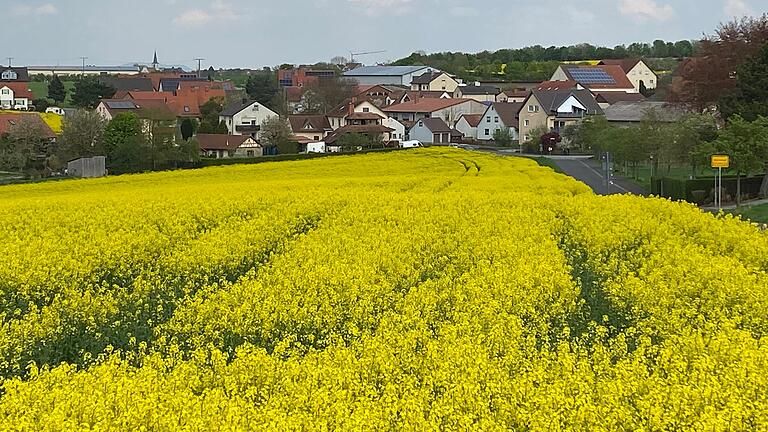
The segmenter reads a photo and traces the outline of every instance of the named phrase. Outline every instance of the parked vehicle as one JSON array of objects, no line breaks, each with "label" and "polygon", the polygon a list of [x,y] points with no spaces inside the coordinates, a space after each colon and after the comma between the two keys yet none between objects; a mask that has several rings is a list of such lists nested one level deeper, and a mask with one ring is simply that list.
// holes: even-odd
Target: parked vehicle
[{"label": "parked vehicle", "polygon": [[29,108],[25,105],[16,104],[13,108],[15,110],[23,111],[27,111],[28,109]]},{"label": "parked vehicle", "polygon": [[318,142],[308,143],[306,152],[309,153],[326,153],[326,146],[325,142],[320,141],[322,142]]},{"label": "parked vehicle", "polygon": [[414,148],[423,147],[422,143],[420,141],[416,140],[411,140],[409,141],[404,141],[400,143],[400,148]]},{"label": "parked vehicle", "polygon": [[64,109],[59,107],[54,107],[49,107],[44,111],[47,113],[52,113],[60,115],[65,115]]}]

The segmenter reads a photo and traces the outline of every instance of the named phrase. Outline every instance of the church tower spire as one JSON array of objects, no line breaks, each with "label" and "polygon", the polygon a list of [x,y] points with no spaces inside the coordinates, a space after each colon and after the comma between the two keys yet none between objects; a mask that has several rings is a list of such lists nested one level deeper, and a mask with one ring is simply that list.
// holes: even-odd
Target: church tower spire
[{"label": "church tower spire", "polygon": [[157,55],[157,51],[155,50],[152,64],[153,68],[153,69],[157,70],[159,65]]}]

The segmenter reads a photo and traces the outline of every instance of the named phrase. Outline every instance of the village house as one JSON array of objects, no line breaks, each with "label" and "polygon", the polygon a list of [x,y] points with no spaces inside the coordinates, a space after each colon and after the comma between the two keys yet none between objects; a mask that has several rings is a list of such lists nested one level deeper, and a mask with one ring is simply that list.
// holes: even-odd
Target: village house
[{"label": "village house", "polygon": [[617,65],[622,69],[632,84],[636,92],[642,93],[646,90],[652,90],[657,88],[658,82],[658,75],[641,59],[623,59],[619,60],[602,60],[598,65]]},{"label": "village house", "polygon": [[620,92],[634,93],[638,92],[621,67],[617,65],[610,65],[588,66],[566,64],[562,64],[556,70],[549,81],[560,81],[575,82],[582,87],[594,92],[609,92],[613,91]]},{"label": "village house", "polygon": [[28,68],[24,67],[6,67],[0,66],[0,82],[29,82],[29,77]]},{"label": "village house", "polygon": [[379,84],[398,85],[410,87],[414,78],[425,73],[437,71],[435,69],[425,66],[363,66],[343,73],[343,77],[355,79],[361,85],[375,85]]},{"label": "village house", "polygon": [[643,101],[647,98],[640,93],[612,92],[595,92],[594,95],[601,108],[605,109],[610,106],[619,102],[638,102]]},{"label": "village house", "polygon": [[454,98],[466,98],[475,100],[479,102],[495,102],[500,91],[498,87],[486,85],[482,85],[479,83],[475,83],[464,86],[457,87],[454,92]]},{"label": "village house", "polygon": [[411,90],[418,91],[440,91],[453,93],[460,84],[453,78],[444,72],[427,72],[415,78],[414,77],[411,83]]},{"label": "village house", "polygon": [[408,131],[408,140],[416,140],[425,143],[437,143],[447,144],[453,142],[453,138],[461,138],[461,133],[453,129],[440,118],[425,118],[417,121],[412,125]]},{"label": "village house", "polygon": [[243,99],[240,101],[232,103],[225,107],[220,114],[219,120],[225,123],[228,129],[228,133],[232,135],[248,135],[257,140],[263,122],[269,118],[276,117],[279,115],[257,101]]},{"label": "village house", "polygon": [[31,109],[34,96],[30,89],[27,82],[11,81],[0,82],[0,109],[10,109],[27,111]]},{"label": "village house", "polygon": [[487,106],[473,99],[461,99],[451,98],[447,99],[439,98],[422,98],[417,100],[393,105],[384,108],[383,111],[397,120],[408,122],[414,122],[420,119],[427,118],[440,118],[448,124],[453,126],[462,114],[479,114],[485,112]]},{"label": "village house", "polygon": [[329,133],[333,131],[327,117],[323,115],[290,115],[288,118],[292,133],[299,143],[314,142],[318,142],[324,139]]},{"label": "village house", "polygon": [[523,105],[523,103],[512,103],[496,102],[489,106],[477,127],[477,133],[476,138],[479,140],[493,140],[497,130],[503,130],[507,131],[513,140],[517,140],[518,136],[517,132],[519,125],[518,113]]},{"label": "village house", "polygon": [[172,121],[176,119],[175,115],[168,107],[164,100],[152,99],[139,100],[129,99],[103,99],[95,109],[106,121],[110,121],[119,114],[124,113],[134,113],[139,119],[147,121]]},{"label": "village house", "polygon": [[7,134],[12,132],[14,127],[27,122],[37,128],[38,130],[44,138],[52,142],[56,141],[57,136],[53,131],[41,118],[37,113],[0,113],[0,136]]},{"label": "village house", "polygon": [[531,131],[538,128],[545,128],[550,131],[561,132],[566,126],[577,123],[587,116],[592,115],[601,115],[603,112],[591,92],[585,89],[578,89],[574,90],[555,90],[533,91],[529,97],[524,101],[519,113],[519,135],[521,142],[532,140]]},{"label": "village house", "polygon": [[378,124],[381,124],[381,120],[387,119],[388,115],[377,106],[370,99],[355,98],[346,101],[332,111],[327,115],[331,128],[335,130],[347,125],[361,124],[361,120],[378,120]]},{"label": "village house", "polygon": [[257,157],[262,156],[263,150],[261,146],[256,140],[249,136],[245,135],[211,134],[197,134],[195,137],[198,143],[201,155],[205,157],[221,159],[245,157]]},{"label": "village house", "polygon": [[501,92],[497,97],[497,102],[522,103],[526,99],[530,92],[530,90],[520,89],[513,90],[506,90]]},{"label": "village house", "polygon": [[477,138],[477,132],[478,126],[481,121],[483,117],[483,114],[465,114],[461,115],[455,126],[456,130],[462,133],[463,137],[474,140],[478,139]]}]

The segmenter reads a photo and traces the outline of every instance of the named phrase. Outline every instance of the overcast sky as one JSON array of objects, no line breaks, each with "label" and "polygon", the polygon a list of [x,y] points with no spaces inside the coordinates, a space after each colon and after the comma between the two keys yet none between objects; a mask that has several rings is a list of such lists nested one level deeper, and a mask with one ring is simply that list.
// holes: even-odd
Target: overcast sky
[{"label": "overcast sky", "polygon": [[195,65],[194,58],[204,57],[204,67],[252,67],[273,66],[282,63],[312,63],[355,52],[386,50],[386,53],[359,57],[362,62],[373,63],[401,58],[417,50],[474,52],[539,44],[545,46],[585,42],[608,46],[639,41],[694,39],[713,31],[719,23],[739,16],[763,13],[767,8],[764,0],[420,0],[10,0],[0,0],[6,24],[11,23],[21,33],[10,41],[7,30],[0,40],[0,62],[7,63],[6,57],[14,57],[15,65],[80,64],[79,56],[88,56],[88,64],[113,65],[140,61],[149,63],[156,48],[161,63]]}]

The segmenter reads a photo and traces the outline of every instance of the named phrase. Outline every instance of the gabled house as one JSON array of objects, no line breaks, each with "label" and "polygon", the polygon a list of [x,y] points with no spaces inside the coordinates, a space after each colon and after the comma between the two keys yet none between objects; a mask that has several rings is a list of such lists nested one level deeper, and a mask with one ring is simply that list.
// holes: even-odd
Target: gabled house
[{"label": "gabled house", "polygon": [[[346,101],[330,112],[327,115],[331,128],[335,130],[346,125],[351,125],[355,124],[360,125],[364,120],[372,121],[385,119],[389,116],[370,100],[366,98],[359,98],[355,97]],[[380,120],[378,123],[381,124]]]},{"label": "gabled house", "polygon": [[423,74],[414,78],[411,83],[411,90],[418,91],[442,91],[451,93],[455,91],[459,84],[454,78],[443,72],[431,71],[433,72],[426,72]]},{"label": "gabled house", "polygon": [[487,106],[473,99],[439,98],[422,98],[417,100],[393,105],[387,107],[382,110],[389,115],[399,121],[413,122],[425,118],[440,118],[447,123],[452,125],[464,114],[479,114],[485,112]]},{"label": "gabled house", "polygon": [[446,144],[451,142],[451,140],[453,129],[440,118],[425,118],[417,121],[408,129],[408,140],[417,140],[423,143],[442,143]]},{"label": "gabled house", "polygon": [[163,100],[150,99],[144,100],[120,99],[103,99],[95,109],[105,120],[110,121],[116,116],[121,113],[134,113],[140,119],[150,121],[150,120],[163,121],[171,121],[176,119],[176,117]]},{"label": "gabled house", "polygon": [[530,90],[520,89],[516,89],[514,90],[506,90],[500,93],[497,97],[497,102],[516,102],[521,103],[526,99],[530,92]]},{"label": "gabled house", "polygon": [[599,91],[604,92],[613,91],[633,93],[638,91],[634,86],[620,66],[616,65],[609,65],[587,66],[567,64],[562,64],[556,70],[549,81],[574,81],[583,87],[591,91]]},{"label": "gabled house", "polygon": [[518,139],[518,133],[519,123],[518,114],[523,105],[522,103],[509,103],[497,102],[489,106],[477,127],[477,133],[476,138],[479,140],[492,140],[497,130],[507,130],[514,141]]},{"label": "gabled house", "polygon": [[34,96],[29,87],[27,82],[7,81],[9,82],[0,82],[0,109],[29,110]]},{"label": "gabled house", "polygon": [[564,80],[562,81],[544,81],[535,88],[535,90],[540,91],[565,90],[583,89],[584,87],[574,80]]},{"label": "gabled house", "polygon": [[483,118],[483,114],[463,114],[456,123],[455,129],[462,133],[463,137],[475,140],[477,139],[477,132],[478,126]]},{"label": "gabled house", "polygon": [[29,75],[27,67],[6,67],[0,66],[0,82],[29,82]]},{"label": "gabled house", "polygon": [[496,102],[497,97],[500,93],[499,88],[491,85],[482,85],[479,83],[474,83],[464,86],[460,86],[455,89],[454,94],[454,98],[466,98],[475,100],[481,102]]},{"label": "gabled house", "polygon": [[232,103],[225,107],[220,114],[219,120],[225,123],[230,134],[235,135],[248,135],[257,140],[261,125],[266,119],[279,116],[278,114],[256,101],[244,99],[240,101]]},{"label": "gabled house", "polygon": [[199,145],[201,156],[220,159],[225,158],[250,157],[255,157],[262,156],[263,150],[261,146],[256,140],[249,136],[245,135],[211,134],[197,134],[195,137]]},{"label": "gabled house", "polygon": [[591,115],[602,115],[603,111],[590,91],[583,89],[570,90],[533,91],[529,97],[524,101],[519,113],[519,134],[521,143],[536,138],[530,135],[532,130],[539,128],[545,128],[550,131],[561,132],[564,127],[574,124]]},{"label": "gabled house", "polygon": [[645,90],[651,90],[656,88],[658,84],[658,75],[641,59],[623,59],[619,60],[604,60],[598,63],[600,65],[615,65],[620,67],[624,72],[634,87],[636,92],[642,92]]},{"label": "gabled house", "polygon": [[42,134],[44,138],[51,141],[55,141],[57,137],[53,131],[41,118],[37,113],[0,113],[0,136],[10,133],[14,127],[24,122],[28,122],[35,126]]},{"label": "gabled house", "polygon": [[405,124],[391,117],[387,117],[386,119],[382,121],[382,125],[391,129],[390,136],[390,141],[401,141],[405,139],[406,133],[406,128]]},{"label": "gabled house", "polygon": [[290,115],[288,118],[291,129],[294,136],[300,142],[304,141],[309,142],[318,142],[323,140],[327,135],[333,131],[327,117],[322,115]]}]

